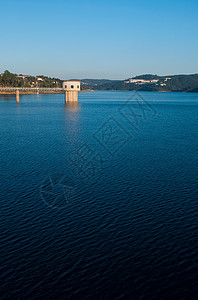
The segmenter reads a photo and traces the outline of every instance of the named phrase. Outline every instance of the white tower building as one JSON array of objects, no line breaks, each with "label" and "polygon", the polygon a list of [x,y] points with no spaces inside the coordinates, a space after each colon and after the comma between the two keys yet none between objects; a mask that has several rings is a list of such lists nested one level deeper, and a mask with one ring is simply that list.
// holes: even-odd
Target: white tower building
[{"label": "white tower building", "polygon": [[78,92],[80,92],[80,86],[81,82],[79,81],[63,81],[63,88],[65,91],[65,103],[73,102],[77,103],[78,101]]}]

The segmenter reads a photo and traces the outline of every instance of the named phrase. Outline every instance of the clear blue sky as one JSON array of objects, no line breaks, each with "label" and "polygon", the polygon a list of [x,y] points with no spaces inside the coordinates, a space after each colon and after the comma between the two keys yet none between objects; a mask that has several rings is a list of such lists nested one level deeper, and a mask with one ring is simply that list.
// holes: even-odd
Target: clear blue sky
[{"label": "clear blue sky", "polygon": [[0,37],[0,73],[7,69],[15,73],[30,74],[34,75],[41,74],[58,77],[63,79],[76,78],[100,78],[123,79],[143,73],[164,74],[181,74],[198,73],[198,0],[151,1],[141,0],[120,1],[104,0],[97,1],[91,0],[77,1],[58,0],[10,1],[0,0],[0,18],[1,22]]}]

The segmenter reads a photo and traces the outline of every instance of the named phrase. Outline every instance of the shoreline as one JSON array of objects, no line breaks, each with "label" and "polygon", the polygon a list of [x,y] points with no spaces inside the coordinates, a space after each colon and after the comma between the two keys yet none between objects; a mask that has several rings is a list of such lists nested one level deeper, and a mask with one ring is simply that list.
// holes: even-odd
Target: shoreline
[{"label": "shoreline", "polygon": [[[127,90],[94,90],[88,89],[86,90],[82,90],[78,93],[87,92],[140,92],[138,93],[145,92],[149,92],[166,93],[198,93],[198,92],[184,91],[145,91]],[[42,91],[38,93],[29,91],[22,91],[21,90],[20,95],[25,95],[48,94],[64,94],[64,92],[54,91]],[[1,91],[0,89],[0,95],[16,95],[16,92],[14,91]]]},{"label": "shoreline", "polygon": [[[31,91],[20,91],[20,95],[38,94],[64,94],[64,92],[54,91],[40,91],[39,93]],[[14,91],[1,91],[0,89],[0,95],[16,95],[16,92]],[[82,90],[80,91],[79,92],[79,93],[83,92],[92,91],[94,90]]]}]

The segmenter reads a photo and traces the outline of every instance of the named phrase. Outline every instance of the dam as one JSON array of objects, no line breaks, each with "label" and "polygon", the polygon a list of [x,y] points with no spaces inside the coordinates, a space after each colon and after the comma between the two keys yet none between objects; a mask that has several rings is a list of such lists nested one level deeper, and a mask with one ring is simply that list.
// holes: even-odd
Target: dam
[{"label": "dam", "polygon": [[65,103],[78,103],[78,93],[80,92],[81,88],[81,83],[80,81],[70,80],[66,80],[68,81],[63,81],[62,88],[56,88],[58,87],[53,88],[35,87],[0,87],[0,91],[2,92],[6,92],[4,93],[7,94],[10,92],[13,93],[13,91],[16,95],[16,102],[19,103],[20,103],[20,92],[29,92],[33,93],[38,94],[41,92],[48,93],[61,93],[65,94]]}]

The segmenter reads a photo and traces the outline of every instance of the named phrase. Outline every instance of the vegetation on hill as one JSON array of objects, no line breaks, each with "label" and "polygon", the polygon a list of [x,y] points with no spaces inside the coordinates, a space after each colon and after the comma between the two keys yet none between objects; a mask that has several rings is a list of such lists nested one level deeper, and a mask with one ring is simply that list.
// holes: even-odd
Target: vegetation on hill
[{"label": "vegetation on hill", "polygon": [[[124,90],[147,91],[162,91],[197,92],[198,90],[198,74],[186,75],[162,76],[155,75],[149,74],[144,74],[146,75],[141,75],[122,81],[115,80],[111,80],[103,82],[91,81],[84,83],[84,80],[82,80],[82,87],[89,88],[95,90]],[[136,81],[139,80],[139,82]],[[135,81],[132,80],[137,80]]]},{"label": "vegetation on hill", "polygon": [[[85,79],[81,80],[81,90],[89,90],[87,89],[95,90],[121,90],[125,91],[129,90],[142,91],[169,91],[192,92],[198,92],[198,74],[186,75],[161,76],[149,74],[145,74],[124,80],[95,79]],[[62,87],[62,83],[63,81],[57,78],[52,78],[45,76],[41,75],[37,76],[21,75],[13,74],[6,70],[3,74],[0,75],[0,87],[8,86],[9,87]]]},{"label": "vegetation on hill", "polygon": [[42,76],[34,76],[24,75],[20,74],[20,75],[10,73],[7,69],[0,77],[0,86],[5,87],[3,86],[10,87],[62,87],[62,80],[55,78],[50,78],[46,76],[40,75]]},{"label": "vegetation on hill", "polygon": [[139,75],[135,77],[132,78],[135,79],[140,79],[149,80],[158,79],[161,77],[157,75],[147,74],[143,74],[145,75]]}]

